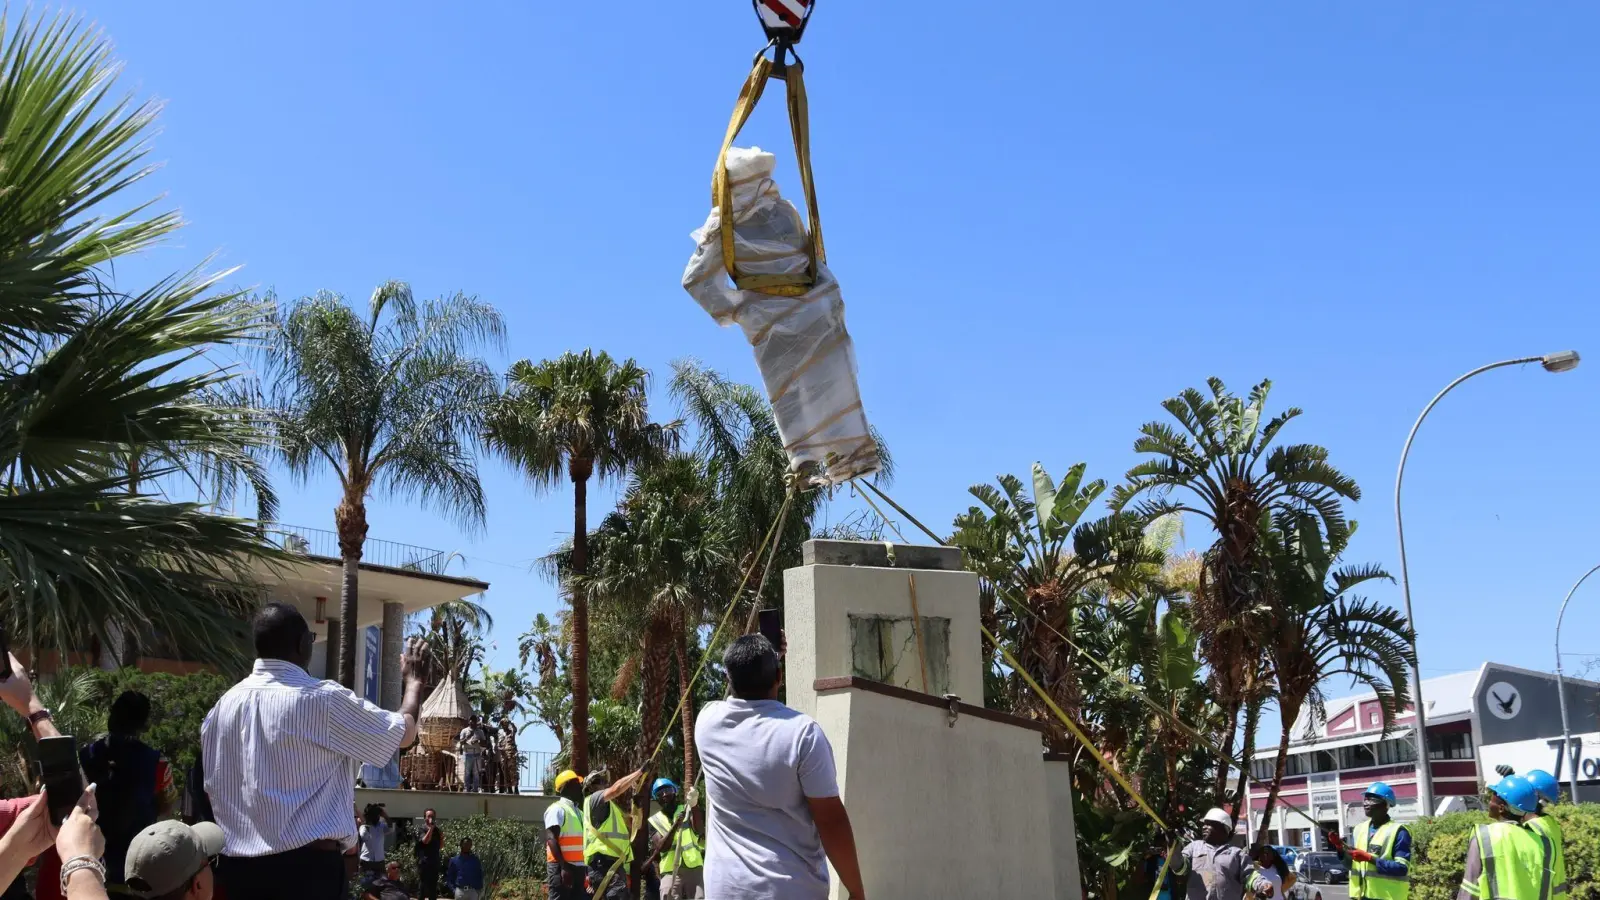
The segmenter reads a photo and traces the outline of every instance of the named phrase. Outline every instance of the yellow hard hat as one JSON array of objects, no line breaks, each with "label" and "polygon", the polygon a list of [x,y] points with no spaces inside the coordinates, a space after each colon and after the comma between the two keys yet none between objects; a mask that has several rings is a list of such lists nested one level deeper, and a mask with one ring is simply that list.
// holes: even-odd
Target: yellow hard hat
[{"label": "yellow hard hat", "polygon": [[574,771],[569,769],[561,772],[554,780],[554,788],[558,791],[562,789],[565,785],[573,781],[576,781],[581,784],[584,779]]}]

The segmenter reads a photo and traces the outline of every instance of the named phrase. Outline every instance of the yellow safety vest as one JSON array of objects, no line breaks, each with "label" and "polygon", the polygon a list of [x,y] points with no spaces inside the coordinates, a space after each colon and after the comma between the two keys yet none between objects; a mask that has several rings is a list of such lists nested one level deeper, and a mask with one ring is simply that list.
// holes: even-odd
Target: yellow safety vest
[{"label": "yellow safety vest", "polygon": [[1552,870],[1553,882],[1551,890],[1552,900],[1561,900],[1568,895],[1570,886],[1564,861],[1564,851],[1562,830],[1559,821],[1547,814],[1542,814],[1528,821],[1528,826],[1541,834],[1549,840],[1551,846],[1553,861]]},{"label": "yellow safety vest", "polygon": [[[670,852],[664,849],[659,857],[658,866],[660,873],[664,875],[674,872],[680,864],[687,869],[703,867],[703,849],[700,839],[686,821],[679,829],[674,838],[674,847]],[[649,822],[658,835],[664,837],[671,831],[672,823],[663,812],[657,812],[651,816]],[[686,810],[680,809],[680,813],[687,814]]]},{"label": "yellow safety vest", "polygon": [[586,841],[585,856],[605,855],[628,863],[632,862],[632,848],[624,814],[617,804],[611,802],[605,820],[598,824],[586,820],[584,824]]},{"label": "yellow safety vest", "polygon": [[1553,883],[1551,842],[1543,833],[1519,823],[1499,821],[1475,828],[1470,839],[1467,868],[1461,887],[1463,893],[1478,900],[1551,900]]},{"label": "yellow safety vest", "polygon": [[[1409,900],[1409,875],[1391,875],[1380,872],[1375,862],[1364,862],[1351,860],[1350,897],[1368,900]],[[1403,826],[1392,820],[1374,830],[1369,819],[1356,829],[1354,847],[1371,853],[1375,858],[1396,862],[1408,867],[1408,860],[1394,858],[1394,844]]]},{"label": "yellow safety vest", "polygon": [[[585,861],[584,853],[586,840],[584,819],[581,811],[576,804],[564,797],[556,799],[556,804],[564,809],[564,813],[559,838],[559,846],[563,862],[575,865],[583,865]],[[546,845],[547,863],[556,861]]]}]

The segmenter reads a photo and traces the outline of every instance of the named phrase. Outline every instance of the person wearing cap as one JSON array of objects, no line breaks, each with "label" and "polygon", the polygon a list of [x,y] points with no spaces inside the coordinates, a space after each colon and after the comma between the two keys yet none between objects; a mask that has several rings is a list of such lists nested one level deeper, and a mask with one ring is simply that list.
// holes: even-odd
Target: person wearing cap
[{"label": "person wearing cap", "polygon": [[1221,808],[1213,808],[1203,817],[1201,837],[1180,848],[1174,848],[1169,870],[1182,883],[1186,881],[1186,900],[1242,900],[1246,893],[1263,898],[1272,898],[1275,892],[1270,881],[1263,877],[1244,850],[1230,843],[1234,833],[1234,819]]},{"label": "person wearing cap", "polygon": [[704,843],[695,820],[699,812],[680,806],[678,786],[669,779],[659,778],[652,785],[652,795],[662,809],[650,816],[649,823],[654,833],[652,849],[657,859],[656,867],[660,877],[660,900],[688,900],[704,897],[703,866]]},{"label": "person wearing cap", "polygon": [[1525,778],[1513,775],[1505,778],[1489,789],[1488,804],[1491,823],[1476,827],[1469,838],[1464,875],[1456,900],[1553,900],[1553,848],[1548,837],[1523,823],[1523,818],[1537,809],[1537,793]]},{"label": "person wearing cap", "polygon": [[131,839],[127,849],[124,866],[127,889],[136,896],[153,900],[212,900],[215,876],[212,869],[212,860],[221,852],[225,839],[222,831],[215,823],[203,822],[191,826],[175,820],[165,820],[146,827]]},{"label": "person wearing cap", "polygon": [[544,818],[547,865],[547,893],[550,900],[583,900],[586,871],[584,852],[585,842],[584,816],[582,810],[584,779],[570,768],[557,775],[554,784],[557,799],[546,808]]},{"label": "person wearing cap", "polygon": [[1346,846],[1336,840],[1331,842],[1341,856],[1350,861],[1350,897],[1354,900],[1407,900],[1409,893],[1409,865],[1412,849],[1412,839],[1408,829],[1390,818],[1390,812],[1397,800],[1394,790],[1384,782],[1374,782],[1363,794],[1362,805],[1368,819],[1354,829],[1352,846]]},{"label": "person wearing cap", "polygon": [[1556,805],[1560,799],[1560,786],[1556,778],[1546,771],[1536,769],[1530,771],[1524,776],[1536,792],[1536,809],[1523,820],[1529,827],[1540,833],[1550,841],[1553,857],[1552,871],[1553,883],[1551,893],[1553,898],[1564,898],[1570,890],[1564,858],[1563,834],[1559,821],[1547,812],[1547,805]]}]

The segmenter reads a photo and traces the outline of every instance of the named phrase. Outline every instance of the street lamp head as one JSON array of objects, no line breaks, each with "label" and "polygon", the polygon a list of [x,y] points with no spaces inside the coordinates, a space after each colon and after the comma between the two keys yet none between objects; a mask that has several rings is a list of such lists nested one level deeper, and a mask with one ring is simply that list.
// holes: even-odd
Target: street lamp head
[{"label": "street lamp head", "polygon": [[1570,371],[1578,367],[1580,360],[1579,354],[1572,350],[1568,350],[1546,355],[1541,358],[1541,365],[1547,372],[1558,373]]}]

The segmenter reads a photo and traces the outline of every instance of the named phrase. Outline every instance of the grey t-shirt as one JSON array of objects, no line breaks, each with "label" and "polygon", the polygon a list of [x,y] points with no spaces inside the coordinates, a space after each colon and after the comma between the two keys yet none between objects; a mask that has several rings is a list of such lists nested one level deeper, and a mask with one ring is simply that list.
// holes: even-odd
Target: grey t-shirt
[{"label": "grey t-shirt", "polygon": [[704,895],[719,900],[826,900],[830,888],[826,858],[806,799],[839,796],[831,744],[816,721],[774,700],[731,700],[708,703],[697,717],[696,736],[707,792],[708,808]]},{"label": "grey t-shirt", "polygon": [[1187,875],[1186,900],[1243,900],[1247,882],[1251,881],[1254,867],[1243,849],[1227,844],[1215,847],[1203,840],[1194,840],[1183,848],[1181,861],[1175,874],[1180,876]]}]

